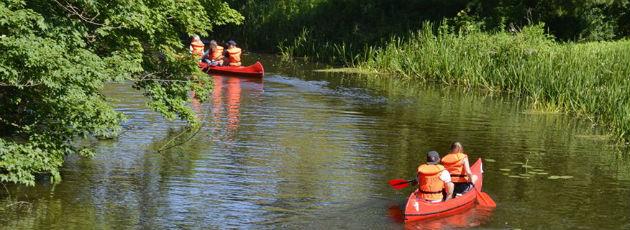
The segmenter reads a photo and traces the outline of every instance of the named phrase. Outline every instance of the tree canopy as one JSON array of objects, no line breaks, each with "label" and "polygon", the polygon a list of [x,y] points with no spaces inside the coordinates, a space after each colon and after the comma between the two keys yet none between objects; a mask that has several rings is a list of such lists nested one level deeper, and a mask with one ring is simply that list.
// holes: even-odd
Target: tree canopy
[{"label": "tree canopy", "polygon": [[[252,49],[271,51],[277,51],[278,43],[291,43],[302,38],[302,31],[310,31],[308,38],[311,42],[305,46],[316,44],[316,51],[324,50],[321,46],[327,43],[351,45],[360,51],[367,45],[372,46],[384,44],[390,37],[404,37],[422,28],[423,22],[432,22],[438,24],[445,20],[459,21],[465,20],[478,24],[487,31],[497,31],[509,27],[517,29],[529,25],[544,23],[546,30],[560,40],[567,41],[590,41],[626,38],[630,36],[630,0],[467,0],[402,0],[398,1],[380,0],[304,0],[300,1],[284,0],[263,1],[247,0],[225,0],[238,9],[247,19],[243,26],[227,26],[219,28],[222,32],[229,33],[243,41]],[[297,56],[307,55],[313,58],[319,55],[306,52]]]},{"label": "tree canopy", "polygon": [[120,123],[124,117],[109,104],[106,97],[100,92],[105,83],[116,81],[130,81],[150,99],[150,106],[170,119],[180,118],[195,123],[195,117],[188,105],[188,92],[193,88],[202,99],[209,83],[186,50],[189,36],[194,34],[205,35],[217,25],[240,24],[243,20],[242,16],[220,0],[43,0],[0,0],[0,87],[0,182],[9,182],[33,185],[37,173],[50,174],[53,181],[60,181],[59,169],[66,154],[91,155],[92,151],[88,148],[79,148],[72,143],[78,137],[113,137],[120,131]]}]

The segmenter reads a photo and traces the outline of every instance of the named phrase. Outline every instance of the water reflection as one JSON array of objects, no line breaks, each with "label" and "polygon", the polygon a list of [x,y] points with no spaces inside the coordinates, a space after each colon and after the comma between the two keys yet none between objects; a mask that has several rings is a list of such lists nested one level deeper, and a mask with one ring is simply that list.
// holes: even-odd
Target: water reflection
[{"label": "water reflection", "polygon": [[[405,229],[419,229],[423,230],[465,228],[469,228],[478,227],[490,221],[494,209],[476,205],[471,208],[462,210],[454,214],[436,218],[405,223]],[[388,209],[388,216],[393,221],[397,223],[404,223],[404,213],[405,201],[399,201],[401,202],[389,204]]]},{"label": "water reflection", "polygon": [[[237,134],[240,125],[241,105],[243,98],[243,88],[247,88],[247,98],[250,100],[259,100],[263,91],[263,82],[261,78],[243,78],[235,76],[228,76],[214,75],[214,88],[211,100],[212,107],[210,112],[211,114],[211,120],[207,121],[212,125],[211,134],[222,137],[225,140],[234,140]],[[200,111],[197,114],[206,112]]]},{"label": "water reflection", "polygon": [[[470,209],[465,210],[460,213],[455,214],[439,218],[407,223],[405,225],[405,229],[424,230],[449,229],[458,229],[479,227],[490,221],[492,215],[493,209],[488,209],[478,206],[476,206]],[[393,205],[389,207],[390,217],[395,221],[401,223],[405,220],[400,205]]]}]

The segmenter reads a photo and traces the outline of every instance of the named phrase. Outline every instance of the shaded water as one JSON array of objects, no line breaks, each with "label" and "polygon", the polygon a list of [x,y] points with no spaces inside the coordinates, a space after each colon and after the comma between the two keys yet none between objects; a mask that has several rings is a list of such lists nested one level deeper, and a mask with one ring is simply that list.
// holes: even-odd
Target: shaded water
[{"label": "shaded water", "polygon": [[[481,227],[486,228],[571,228],[630,229],[630,159],[594,134],[588,124],[563,115],[526,113],[528,108],[512,99],[426,86],[411,85],[402,81],[312,72],[301,66],[279,68],[267,64],[268,74],[263,81],[240,78],[215,76],[216,88],[208,103],[191,105],[205,122],[199,131],[186,131],[180,122],[168,122],[146,108],[144,98],[127,84],[110,84],[105,93],[114,97],[117,108],[130,118],[124,125],[126,132],[115,140],[94,142],[98,155],[90,160],[70,155],[62,171],[63,181],[55,186],[43,182],[35,187],[9,187],[0,194],[0,228],[74,229],[169,228],[368,228],[372,229]],[[387,186],[387,179],[410,178],[427,150],[435,149],[444,154],[450,142],[461,141],[472,159],[480,157],[491,159],[485,163],[484,188],[497,202],[498,208],[493,212],[475,209],[447,218],[404,225],[400,221],[399,207],[411,190],[394,191]],[[265,63],[281,63],[269,59]]]}]

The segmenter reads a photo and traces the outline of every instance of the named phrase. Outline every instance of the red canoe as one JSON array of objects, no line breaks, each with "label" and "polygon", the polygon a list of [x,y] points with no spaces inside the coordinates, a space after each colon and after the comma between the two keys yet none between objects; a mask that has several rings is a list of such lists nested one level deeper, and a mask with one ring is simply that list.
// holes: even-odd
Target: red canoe
[{"label": "red canoe", "polygon": [[[410,195],[406,204],[404,214],[405,222],[409,222],[427,219],[431,218],[447,216],[456,213],[466,210],[474,206],[476,199],[476,192],[472,190],[459,197],[443,202],[435,203],[431,203],[416,197],[418,190],[416,190]],[[471,166],[471,170],[474,175],[477,175],[478,179],[474,185],[481,190],[483,180],[482,171],[482,163],[480,158]]]},{"label": "red canoe", "polygon": [[255,64],[248,66],[241,66],[237,67],[231,66],[208,66],[207,63],[201,62],[199,63],[199,67],[205,72],[219,74],[233,75],[253,77],[263,77],[264,73],[264,69],[262,64],[258,60]]}]

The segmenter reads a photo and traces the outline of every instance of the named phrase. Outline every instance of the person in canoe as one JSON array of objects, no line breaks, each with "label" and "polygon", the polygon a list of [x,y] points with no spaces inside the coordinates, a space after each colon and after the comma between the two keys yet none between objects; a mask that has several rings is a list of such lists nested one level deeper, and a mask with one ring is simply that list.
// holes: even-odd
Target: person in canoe
[{"label": "person in canoe", "polygon": [[[448,200],[452,197],[454,186],[451,181],[451,177],[448,171],[440,163],[440,157],[438,152],[434,151],[427,152],[427,163],[420,165],[417,169],[417,179],[419,188],[417,196],[425,200],[432,202],[440,202]],[[444,196],[444,191],[446,192],[446,196]]]},{"label": "person in canoe", "polygon": [[196,58],[201,59],[204,54],[205,47],[203,43],[198,35],[194,35],[191,42],[190,47],[189,45],[190,53]]},{"label": "person in canoe", "polygon": [[226,55],[227,59],[227,65],[232,66],[241,66],[241,54],[242,50],[241,49],[237,47],[237,43],[235,41],[231,40],[227,43]]},{"label": "person in canoe", "polygon": [[463,147],[460,142],[455,142],[451,145],[449,154],[443,157],[441,161],[442,165],[447,169],[451,176],[451,180],[455,186],[453,195],[457,196],[469,191],[472,189],[472,184],[476,182],[477,176],[472,174],[468,157],[465,153],[464,155]]},{"label": "person in canoe", "polygon": [[222,66],[224,62],[224,48],[223,46],[219,46],[215,40],[211,40],[209,44],[209,50],[204,54],[204,58],[203,60],[207,63],[212,66]]}]

